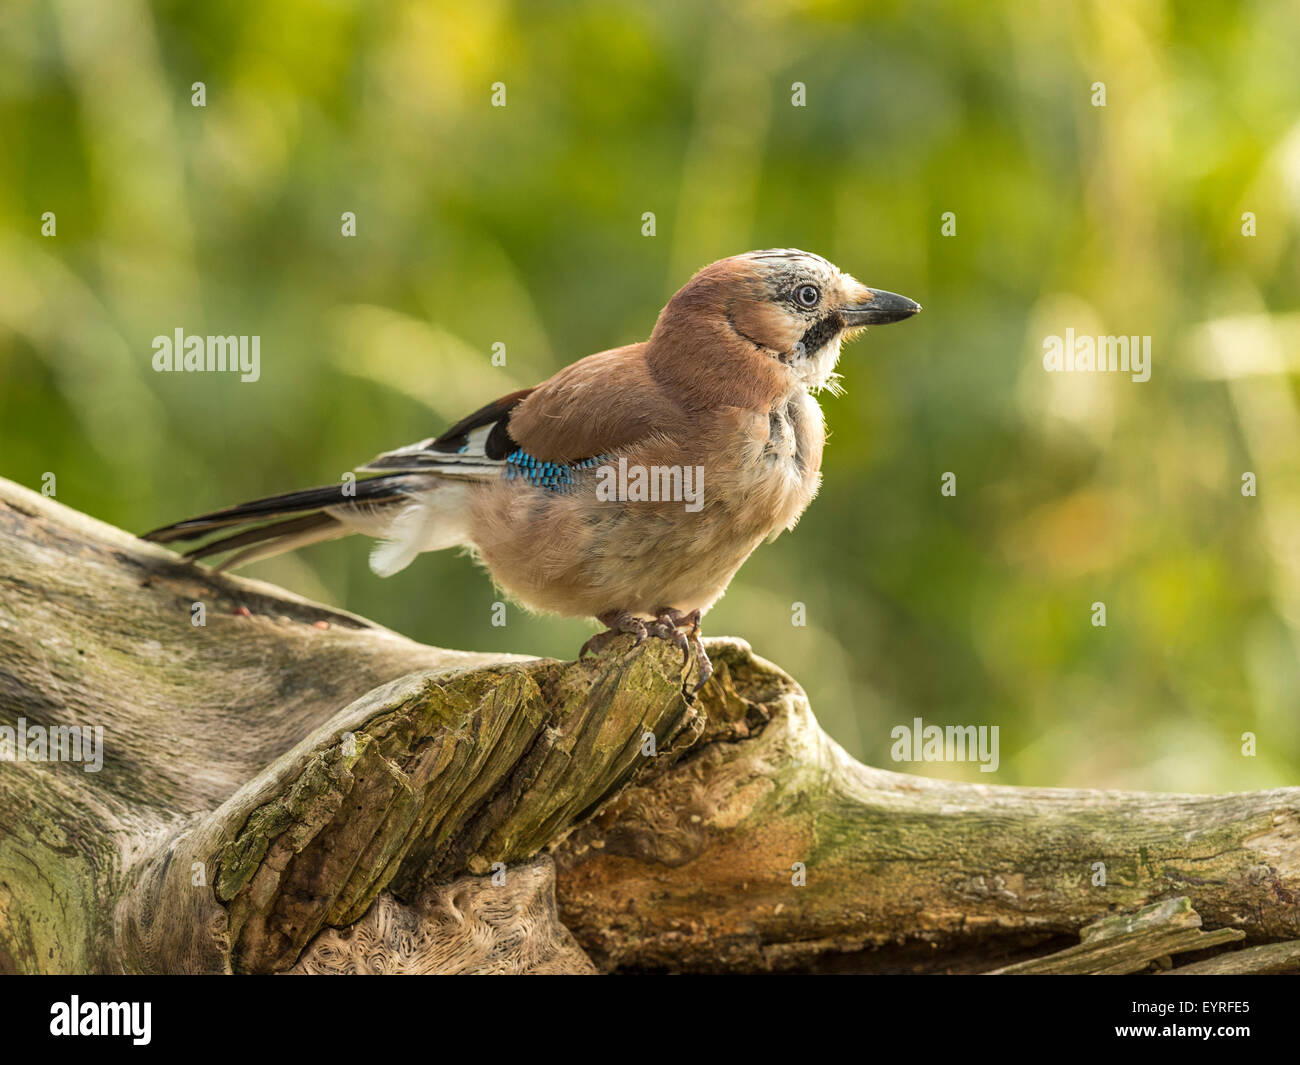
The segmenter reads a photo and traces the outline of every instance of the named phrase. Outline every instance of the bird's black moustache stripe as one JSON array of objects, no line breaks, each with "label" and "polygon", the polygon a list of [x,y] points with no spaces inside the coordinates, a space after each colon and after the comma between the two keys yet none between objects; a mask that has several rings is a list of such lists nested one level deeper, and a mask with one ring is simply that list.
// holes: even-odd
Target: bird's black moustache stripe
[{"label": "bird's black moustache stripe", "polygon": [[844,322],[838,312],[832,312],[816,322],[806,331],[801,339],[802,351],[803,355],[810,355],[816,352],[843,330]]}]

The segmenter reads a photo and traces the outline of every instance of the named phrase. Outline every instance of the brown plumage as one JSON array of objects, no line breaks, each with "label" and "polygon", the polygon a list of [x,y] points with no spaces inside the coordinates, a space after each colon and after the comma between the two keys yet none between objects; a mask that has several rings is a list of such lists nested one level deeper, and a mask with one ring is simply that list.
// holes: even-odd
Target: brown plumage
[{"label": "brown plumage", "polygon": [[[539,385],[492,402],[439,436],[379,457],[363,469],[381,474],[357,483],[352,497],[337,486],[273,497],[156,530],[147,538],[163,541],[190,539],[215,531],[232,533],[189,552],[193,558],[242,547],[227,565],[358,531],[380,539],[371,564],[383,576],[400,570],[422,551],[463,545],[480,558],[500,587],[531,609],[600,618],[611,630],[588,643],[599,648],[613,632],[663,636],[696,651],[702,683],[710,671],[698,637],[699,619],[722,594],[741,564],[760,543],[793,526],[818,490],[825,428],[814,393],[833,384],[842,340],[868,325],[900,320],[921,308],[903,297],[867,288],[816,255],[783,249],[731,257],[704,268],[668,302],[648,341],[587,356]],[[641,482],[679,490],[674,498],[641,499],[632,481],[644,470]],[[280,519],[247,532],[238,525]]]}]

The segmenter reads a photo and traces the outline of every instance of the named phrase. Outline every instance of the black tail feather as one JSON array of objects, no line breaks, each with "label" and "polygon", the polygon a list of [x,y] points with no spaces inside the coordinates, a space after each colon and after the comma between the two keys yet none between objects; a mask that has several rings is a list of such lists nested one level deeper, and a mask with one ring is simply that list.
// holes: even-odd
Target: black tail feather
[{"label": "black tail feather", "polygon": [[318,512],[261,526],[239,533],[208,542],[185,552],[185,558],[198,560],[211,555],[273,540],[277,540],[339,525],[336,519],[325,513]]},{"label": "black tail feather", "polygon": [[[143,535],[143,539],[161,543],[199,538],[214,530],[306,512],[316,512],[326,507],[360,503],[379,503],[396,501],[404,496],[411,479],[409,474],[392,474],[353,482],[353,494],[345,494],[345,485],[341,484],[302,490],[256,500],[161,527]],[[208,553],[209,544],[199,550]],[[240,545],[230,542],[227,548]],[[233,537],[222,543],[238,539]]]}]

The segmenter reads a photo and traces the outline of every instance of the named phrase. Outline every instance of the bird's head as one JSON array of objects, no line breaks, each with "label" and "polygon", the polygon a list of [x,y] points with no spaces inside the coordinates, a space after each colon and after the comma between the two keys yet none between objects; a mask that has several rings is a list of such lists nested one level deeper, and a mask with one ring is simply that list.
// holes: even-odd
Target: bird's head
[{"label": "bird's head", "polygon": [[731,338],[755,352],[782,363],[812,391],[832,384],[842,343],[870,325],[887,324],[910,317],[922,309],[915,301],[891,292],[869,288],[822,257],[795,249],[753,251],[714,262],[697,273],[668,303],[656,324],[655,337],[680,342],[704,339],[703,333]]}]

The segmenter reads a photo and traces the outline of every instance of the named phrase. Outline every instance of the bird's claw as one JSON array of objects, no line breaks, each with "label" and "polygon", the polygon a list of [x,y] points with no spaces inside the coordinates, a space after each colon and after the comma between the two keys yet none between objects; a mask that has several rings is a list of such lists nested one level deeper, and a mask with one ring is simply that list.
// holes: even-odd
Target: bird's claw
[{"label": "bird's claw", "polygon": [[[667,609],[658,612],[655,623],[655,630],[652,634],[668,639],[683,651],[683,667],[689,664],[693,655],[697,670],[697,683],[689,693],[692,697],[703,688],[713,674],[714,670],[703,645],[700,633],[701,612],[697,610],[688,612]],[[683,628],[689,629],[686,633],[681,632]]]},{"label": "bird's claw", "polygon": [[698,681],[691,695],[697,694],[705,686],[715,671],[704,647],[700,633],[700,611],[695,611],[687,619],[691,624],[689,635],[690,644],[695,654],[698,671]]},{"label": "bird's claw", "polygon": [[683,652],[683,667],[689,661],[692,651],[688,637],[680,631],[681,620],[673,613],[665,611],[659,613],[654,621],[647,626],[647,633],[672,643]]}]

